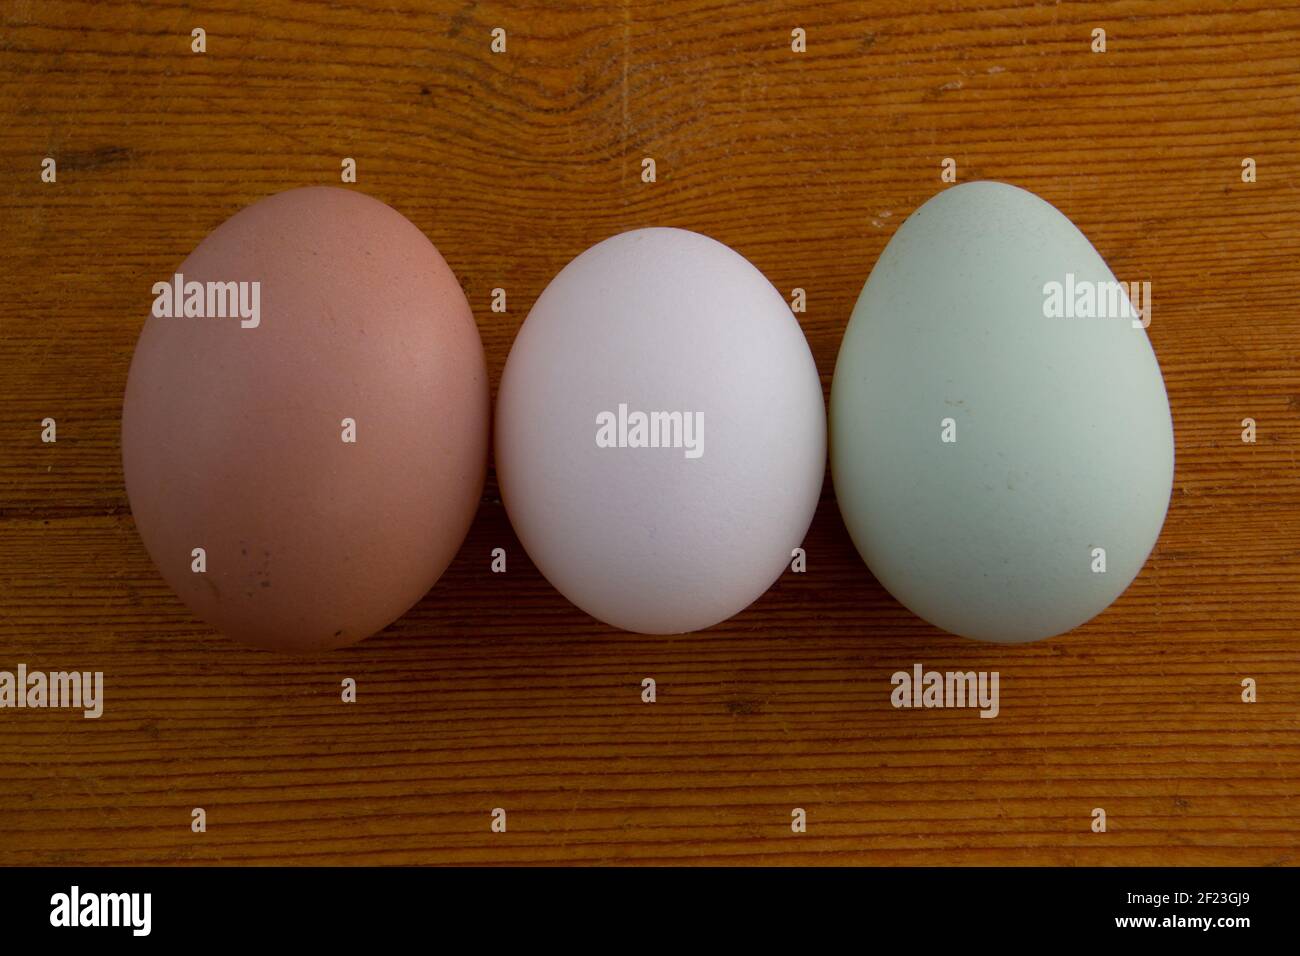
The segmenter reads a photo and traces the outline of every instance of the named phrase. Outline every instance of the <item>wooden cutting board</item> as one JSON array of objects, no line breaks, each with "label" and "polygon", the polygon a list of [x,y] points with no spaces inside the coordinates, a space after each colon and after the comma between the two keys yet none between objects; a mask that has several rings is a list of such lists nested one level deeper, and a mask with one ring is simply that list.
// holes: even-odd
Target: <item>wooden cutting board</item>
[{"label": "wooden cutting board", "polygon": [[[452,863],[1293,864],[1300,846],[1300,125],[1300,10],[1283,0],[1247,0],[1210,15],[1183,3],[951,4],[939,14],[897,3],[424,3],[237,2],[99,4],[53,0],[0,5],[0,669],[103,671],[104,715],[95,721],[65,710],[0,710],[0,863]],[[1036,191],[1072,218],[1122,279],[1152,282],[1151,338],[1165,374],[1178,443],[1172,503],[1161,540],[1139,578],[1110,610],[1069,636],[1026,646],[986,646],[943,634],[902,609],[869,575],[843,529],[828,480],[807,544],[808,564],[731,621],[700,634],[669,638],[614,633],[569,605],[527,562],[489,479],[478,518],[453,568],[409,615],[362,645],[305,662],[242,649],[197,622],[162,583],[135,533],[122,481],[118,435],[126,370],[156,282],[227,216],[269,193],[306,184],[339,184],[343,158],[356,160],[357,188],[388,202],[420,226],[449,260],[475,309],[495,388],[513,336],[548,279],[586,246],[628,227],[671,224],[711,234],[751,259],[781,291],[807,290],[802,323],[827,389],[847,316],[873,263],[904,217],[939,189],[944,158],[955,159],[958,180],[1003,179]],[[889,675],[914,666],[1000,672],[1001,712],[894,710]],[[508,313],[490,311],[494,287],[508,289]],[[495,547],[508,551],[508,574],[489,571]],[[41,442],[42,419],[57,420],[57,443]],[[192,29],[206,30],[206,53],[192,53]],[[493,809],[507,810],[506,833],[491,830]],[[640,699],[645,677],[657,681],[656,703]],[[340,700],[344,679],[357,681],[357,702]],[[807,832],[791,831],[794,808],[806,810]],[[641,181],[644,158],[655,159],[657,182]],[[42,182],[44,158],[56,159],[57,181]]]}]

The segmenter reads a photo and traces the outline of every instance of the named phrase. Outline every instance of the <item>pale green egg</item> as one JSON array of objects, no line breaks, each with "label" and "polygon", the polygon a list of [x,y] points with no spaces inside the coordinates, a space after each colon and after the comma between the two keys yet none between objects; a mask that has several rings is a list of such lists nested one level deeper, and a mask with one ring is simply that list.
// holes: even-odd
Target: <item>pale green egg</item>
[{"label": "pale green egg", "polygon": [[1106,609],[1133,582],[1156,542],[1170,501],[1174,454],[1172,423],[1162,376],[1147,334],[1151,287],[1119,282],[1086,237],[1056,208],[1026,190],[997,182],[977,182],[949,188],[924,204],[903,223],[871,272],[849,322],[837,361],[831,396],[830,437],[833,481],[842,514],[860,554],[885,588],[919,616],[952,633],[989,641],[1024,643],[1069,631]]}]

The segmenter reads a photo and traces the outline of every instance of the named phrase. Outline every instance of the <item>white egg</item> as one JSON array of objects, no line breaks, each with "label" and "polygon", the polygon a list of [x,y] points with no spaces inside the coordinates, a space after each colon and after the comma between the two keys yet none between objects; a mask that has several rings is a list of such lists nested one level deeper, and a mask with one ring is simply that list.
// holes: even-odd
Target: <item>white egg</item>
[{"label": "white egg", "polygon": [[1149,290],[1136,285],[1137,304],[1116,293],[1116,278],[1084,235],[1054,207],[1029,192],[1001,183],[977,182],[948,189],[920,207],[889,242],[862,291],[843,340],[834,376],[831,404],[831,459],[836,497],[853,540],[875,576],[903,605],[944,630],[988,641],[1024,642],[1069,631],[1102,611],[1124,591],[1142,567],[1160,532],[1171,492],[1174,443],[1166,389],[1142,319],[1118,311],[1126,304],[1149,305]]},{"label": "white egg", "polygon": [[591,247],[562,270],[540,296],[519,332],[503,372],[496,412],[496,466],[505,507],[527,553],[550,582],[573,603],[601,621],[638,633],[680,633],[705,628],[731,617],[763,594],[788,566],[810,523],[823,483],[826,450],[825,410],[819,376],[801,329],[780,293],[744,257],[709,237],[678,229],[650,228],[620,234]]}]

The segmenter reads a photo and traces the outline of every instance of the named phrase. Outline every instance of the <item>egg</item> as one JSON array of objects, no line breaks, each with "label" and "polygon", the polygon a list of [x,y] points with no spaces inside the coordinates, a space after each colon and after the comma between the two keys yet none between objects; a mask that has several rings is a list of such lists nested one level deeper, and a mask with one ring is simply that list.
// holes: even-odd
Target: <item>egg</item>
[{"label": "egg", "polygon": [[489,438],[489,390],[483,350],[468,302],[448,264],[421,231],[393,208],[355,191],[306,187],[268,197],[238,212],[204,239],[173,275],[161,277],[132,360],[123,406],[122,451],[127,492],[139,534],[164,579],[196,616],[249,645],[286,652],[310,652],[356,642],[384,628],[422,598],[447,567],[465,537],[481,495]]},{"label": "egg", "polygon": [[741,611],[769,588],[791,561],[813,517],[825,471],[825,410],[818,372],[799,325],[779,292],[741,255],[709,237],[680,229],[647,227],[605,239],[570,262],[543,291],[518,332],[503,372],[496,414],[495,462],[504,504],[525,551],[548,580],[575,605],[607,624],[645,634],[681,633],[707,628]]},{"label": "egg", "polygon": [[944,631],[991,642],[1027,642],[1071,631],[1108,607],[1138,574],[1157,540],[1170,498],[1174,457],[1173,429],[1163,379],[1145,328],[1150,316],[1150,286],[1120,285],[1097,251],[1064,214],[1030,192],[999,182],[975,182],[948,189],[926,202],[900,226],[869,276],[847,326],[835,368],[831,400],[831,457],[834,491],[853,542],[876,578],[899,602]]}]

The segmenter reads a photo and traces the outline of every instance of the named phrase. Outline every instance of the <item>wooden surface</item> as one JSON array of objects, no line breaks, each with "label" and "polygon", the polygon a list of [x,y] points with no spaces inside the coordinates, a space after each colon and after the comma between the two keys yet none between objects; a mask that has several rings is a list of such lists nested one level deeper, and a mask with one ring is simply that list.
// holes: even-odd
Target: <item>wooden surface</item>
[{"label": "wooden surface", "polygon": [[[104,670],[106,714],[97,722],[68,711],[0,710],[0,863],[531,863],[535,862],[1293,864],[1300,846],[1300,231],[1300,11],[1284,0],[1246,0],[1207,14],[1191,3],[945,4],[942,14],[864,3],[443,4],[214,1],[207,4],[4,2],[0,19],[0,668]],[[701,230],[738,249],[783,290],[808,289],[804,328],[827,388],[843,327],[867,273],[901,220],[940,187],[941,159],[957,159],[959,180],[999,178],[1033,189],[1073,218],[1122,279],[1153,282],[1152,340],[1168,383],[1178,460],[1169,519],[1145,571],[1113,608],[1068,637],[1022,647],[987,646],[945,635],[906,612],[873,580],[849,543],[828,484],[807,542],[810,563],[733,620],[701,634],[666,639],[612,632],[571,607],[527,564],[490,481],[476,522],[453,568],[412,613],[364,644],[307,662],[242,649],[195,622],[156,573],[133,528],[119,462],[119,402],[151,289],[216,225],[258,197],[302,184],[337,183],[342,156],[358,160],[359,188],[393,205],[428,233],[458,274],[475,309],[495,386],[515,331],[549,278],[586,246],[622,229],[659,223]],[[1001,716],[891,708],[889,675],[914,664],[1001,672]],[[510,313],[489,312],[492,287],[508,288]],[[509,551],[509,574],[489,573],[490,550]],[[58,444],[39,441],[43,417],[58,419]],[[489,832],[492,808],[508,809],[508,833]],[[207,29],[207,54],[189,52],[193,26]],[[641,678],[658,680],[658,703],[640,702]],[[57,184],[40,182],[42,157],[57,158]],[[358,703],[340,703],[342,678],[358,680]],[[643,156],[657,159],[658,183],[639,181]],[[791,833],[791,808],[808,810],[808,833]],[[808,30],[808,53],[789,51],[794,26]],[[488,51],[494,26],[507,29],[507,53]],[[191,833],[191,808],[206,808],[208,832]],[[1089,51],[1095,26],[1108,29],[1108,52]],[[1258,183],[1241,182],[1242,157],[1258,161]],[[1258,681],[1258,703],[1240,701],[1242,678]],[[1108,833],[1091,832],[1093,807],[1107,810]],[[1246,416],[1258,420],[1258,442],[1239,439]]]}]

